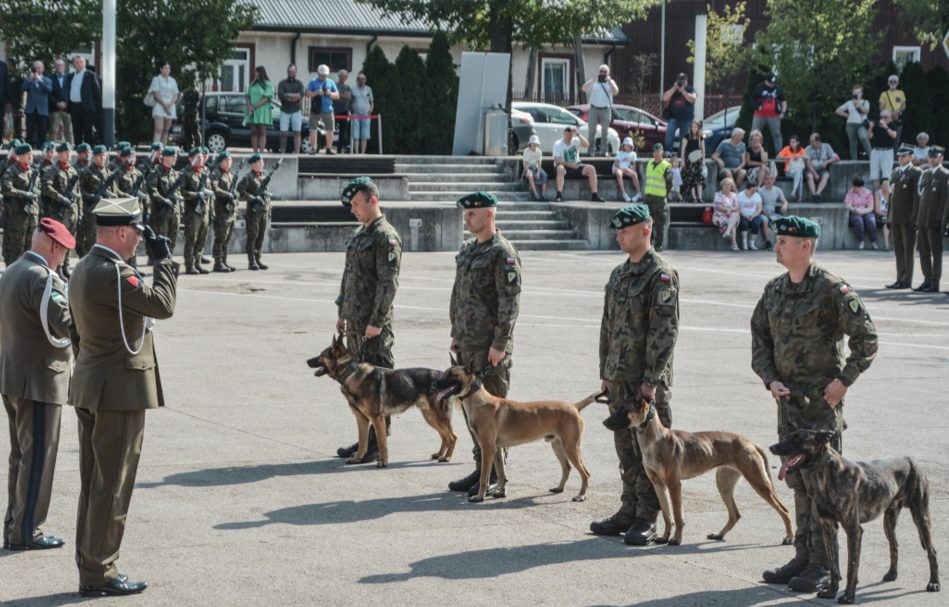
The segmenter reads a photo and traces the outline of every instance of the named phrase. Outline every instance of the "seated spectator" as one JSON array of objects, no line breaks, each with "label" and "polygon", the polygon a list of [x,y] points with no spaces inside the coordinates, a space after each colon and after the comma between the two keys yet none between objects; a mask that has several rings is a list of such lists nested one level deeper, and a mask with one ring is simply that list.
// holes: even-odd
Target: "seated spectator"
[{"label": "seated spectator", "polygon": [[739,188],[745,178],[744,159],[746,148],[745,144],[742,140],[745,134],[743,129],[735,127],[732,132],[731,137],[720,142],[711,157],[719,165],[719,180],[730,176]]},{"label": "seated spectator", "polygon": [[913,164],[917,166],[924,166],[924,171],[928,166],[928,157],[930,148],[929,143],[929,135],[925,132],[920,132],[916,138],[916,144],[913,150]]},{"label": "seated spectator", "polygon": [[683,196],[690,196],[696,202],[700,202],[705,184],[705,148],[702,121],[694,120],[691,125],[688,133],[682,140],[680,144],[680,156],[684,164],[682,175],[683,182],[682,191]]},{"label": "seated spectator", "polygon": [[530,136],[528,146],[524,149],[522,159],[524,174],[530,189],[532,201],[546,201],[545,195],[548,176],[546,172],[542,167],[542,151],[539,144],[539,137],[535,134]]},{"label": "seated spectator", "polygon": [[830,165],[841,160],[829,144],[822,143],[819,134],[813,133],[810,138],[810,144],[806,149],[808,164],[806,175],[807,183],[813,202],[820,202],[822,193],[829,183],[830,175]]},{"label": "seated spectator", "polygon": [[884,251],[889,251],[889,244],[890,230],[888,224],[888,211],[890,192],[890,185],[888,180],[882,182],[880,190],[875,193],[874,210],[876,217],[876,224],[878,231],[882,230],[884,243]]},{"label": "seated spectator", "polygon": [[877,242],[876,219],[872,192],[864,186],[864,179],[857,177],[852,180],[852,187],[845,196],[844,204],[849,212],[849,222],[858,241],[858,249],[862,251],[865,247],[865,238],[868,234],[874,250],[878,248]]},{"label": "seated spectator", "polygon": [[[638,157],[634,149],[634,144],[631,137],[625,137],[621,145],[620,151],[616,155],[612,168],[612,172],[616,179],[622,200],[626,202],[638,202],[642,197],[636,162]],[[632,184],[635,192],[635,196],[631,197],[626,192],[623,181],[624,176],[628,177]]]},{"label": "seated spectator", "polygon": [[803,182],[804,174],[807,166],[808,158],[805,149],[801,147],[798,135],[792,135],[789,140],[789,145],[784,147],[778,154],[778,159],[784,159],[784,175],[792,177],[792,197],[795,202],[800,202],[803,197]]},{"label": "seated spectator", "polygon": [[749,135],[749,145],[743,157],[744,165],[747,169],[746,180],[753,181],[760,187],[764,180],[764,176],[768,169],[768,155],[763,146],[763,134],[758,130],[752,130]]},{"label": "seated spectator", "polygon": [[870,156],[870,173],[869,177],[874,186],[878,188],[880,181],[887,181],[893,169],[895,157],[895,150],[899,127],[898,122],[894,121],[892,111],[883,110],[878,123],[870,122],[870,137],[872,144],[872,148]]},{"label": "seated spectator", "polygon": [[766,247],[770,248],[772,241],[770,229],[771,222],[786,215],[787,215],[788,202],[781,188],[775,186],[776,175],[770,171],[766,173],[764,184],[759,190],[758,193],[762,200],[762,212],[765,217],[765,222],[763,228],[763,232],[766,243]]},{"label": "seated spectator", "polygon": [[858,160],[858,140],[869,158],[871,149],[868,137],[869,126],[868,117],[870,106],[869,100],[863,99],[863,89],[861,85],[854,85],[852,92],[852,98],[839,106],[835,111],[837,115],[846,118],[846,130],[849,142],[851,160]]},{"label": "seated spectator", "polygon": [[[763,204],[761,197],[757,192],[757,184],[749,179],[745,184],[745,190],[737,195],[740,216],[738,229],[741,234],[742,250],[757,250],[757,236],[762,232],[765,222],[765,218],[762,212]],[[752,233],[749,241],[749,231]]]},{"label": "seated spectator", "polygon": [[580,147],[589,145],[588,141],[581,135],[576,127],[567,127],[562,138],[556,141],[553,147],[552,154],[556,171],[556,184],[557,192],[555,202],[563,202],[562,190],[565,176],[578,177],[583,176],[587,178],[591,192],[591,201],[598,202],[604,202],[597,193],[598,185],[596,171],[593,165],[586,164],[579,162]]},{"label": "seated spectator", "polygon": [[720,191],[715,194],[713,205],[713,224],[718,227],[723,238],[729,238],[731,242],[731,251],[739,251],[736,239],[737,226],[740,218],[738,201],[734,182],[732,178],[727,177],[720,182]]}]

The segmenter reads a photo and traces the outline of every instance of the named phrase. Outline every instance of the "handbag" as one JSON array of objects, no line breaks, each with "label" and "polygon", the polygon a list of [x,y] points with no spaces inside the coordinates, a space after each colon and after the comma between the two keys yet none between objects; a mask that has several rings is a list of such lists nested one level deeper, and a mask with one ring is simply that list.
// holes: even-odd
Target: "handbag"
[{"label": "handbag", "polygon": [[687,158],[690,163],[695,163],[701,161],[703,154],[702,150],[696,149],[689,153]]},{"label": "handbag", "polygon": [[146,107],[152,108],[156,105],[156,101],[154,97],[151,93],[151,90],[148,90],[145,94],[144,99],[143,97],[143,102]]},{"label": "handbag", "polygon": [[706,225],[712,225],[713,221],[713,206],[708,206],[704,208],[701,217],[701,222]]}]

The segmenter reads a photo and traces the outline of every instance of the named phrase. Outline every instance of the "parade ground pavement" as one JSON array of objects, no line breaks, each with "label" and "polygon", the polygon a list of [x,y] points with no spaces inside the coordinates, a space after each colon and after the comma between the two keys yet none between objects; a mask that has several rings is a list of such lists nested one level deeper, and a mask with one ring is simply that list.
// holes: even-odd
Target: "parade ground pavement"
[{"label": "parade ground pavement", "polygon": [[[452,417],[459,444],[450,464],[430,460],[439,439],[415,409],[392,419],[389,468],[346,464],[334,452],[357,438],[355,422],[334,380],[315,376],[304,362],[331,343],[343,253],[265,255],[270,271],[247,272],[243,256],[232,255],[240,272],[180,277],[176,314],[155,326],[156,344],[167,407],[147,413],[144,447],[119,562],[120,571],[150,584],[143,596],[96,601],[125,606],[403,605],[724,606],[834,604],[761,582],[762,570],[788,562],[794,548],[780,545],[784,530],[778,515],[742,481],[735,494],[743,517],[724,542],[706,540],[727,518],[711,474],[684,482],[685,531],[682,546],[627,547],[620,538],[591,536],[588,524],[616,512],[621,488],[612,434],[601,425],[607,406],[595,403],[584,411],[583,456],[592,475],[589,501],[573,503],[580,479],[574,472],[563,495],[548,492],[559,480],[559,465],[543,441],[510,450],[507,497],[472,505],[446,485],[472,470],[471,443],[460,410]],[[947,571],[949,550],[949,396],[949,295],[887,291],[895,272],[891,254],[849,251],[820,253],[817,259],[861,293],[876,324],[881,342],[876,361],[846,394],[845,456],[859,460],[912,455],[929,477],[934,541]],[[681,329],[674,360],[673,426],[687,431],[736,431],[767,447],[776,441],[776,406],[751,368],[750,316],[766,282],[782,270],[771,253],[671,252],[665,256],[680,272]],[[527,252],[522,255],[524,287],[516,329],[510,397],[520,400],[556,398],[573,402],[599,390],[598,345],[604,283],[622,256],[619,252]],[[73,554],[79,482],[76,415],[64,406],[60,450],[46,532],[66,538],[64,550],[0,554],[0,605],[11,606],[81,603]],[[454,275],[453,253],[406,253],[395,306],[396,366],[446,368],[449,364],[448,306]],[[889,561],[881,519],[865,525],[857,600],[865,605],[945,606],[947,593],[927,594],[928,566],[909,512],[904,511],[897,528],[900,550],[898,581],[881,582]],[[792,508],[791,490],[777,480],[777,457],[769,460],[781,500]],[[8,453],[8,433],[1,432],[0,451]]]}]

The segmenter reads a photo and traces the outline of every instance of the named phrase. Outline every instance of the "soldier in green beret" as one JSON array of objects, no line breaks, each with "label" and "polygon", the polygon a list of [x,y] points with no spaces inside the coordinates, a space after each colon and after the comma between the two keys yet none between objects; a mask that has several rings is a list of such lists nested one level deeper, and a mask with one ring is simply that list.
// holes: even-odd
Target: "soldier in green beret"
[{"label": "soldier in green beret", "polygon": [[8,267],[20,257],[30,246],[31,239],[38,222],[38,210],[36,184],[33,174],[38,169],[33,166],[32,147],[28,144],[21,144],[15,147],[16,163],[8,167],[0,181],[0,190],[2,194],[4,209],[4,233],[2,247],[4,262]]},{"label": "soldier in green beret", "polygon": [[237,188],[241,200],[245,202],[245,220],[246,238],[245,249],[248,259],[248,270],[266,270],[270,267],[261,262],[262,245],[269,221],[271,208],[271,196],[267,188],[263,187],[265,178],[263,171],[264,163],[262,156],[258,153],[253,153],[249,159],[252,168],[239,180]]},{"label": "soldier in green beret", "polygon": [[186,274],[206,274],[210,272],[202,266],[202,253],[206,244],[210,209],[213,203],[212,199],[213,193],[209,183],[209,173],[205,163],[205,157],[199,146],[189,150],[189,166],[182,170],[183,180],[181,190],[184,200],[184,210],[182,218],[185,232],[184,251]]},{"label": "soldier in green beret", "polygon": [[213,228],[214,238],[212,248],[214,260],[213,272],[233,272],[236,268],[227,264],[227,256],[230,242],[233,232],[237,211],[237,201],[235,193],[235,181],[237,177],[231,171],[233,160],[229,151],[225,150],[217,155],[215,168],[211,175],[210,186],[214,193],[213,212]]},{"label": "soldier in green beret", "polygon": [[[603,389],[608,392],[611,412],[627,404],[637,404],[644,398],[652,401],[664,427],[671,427],[671,397],[673,354],[677,339],[679,318],[678,277],[676,270],[652,248],[651,238],[654,225],[649,205],[633,204],[622,208],[611,218],[610,227],[616,230],[616,240],[628,259],[613,270],[607,283],[599,344],[600,375]],[[656,533],[655,521],[660,510],[659,501],[643,467],[642,456],[632,428],[614,433],[615,449],[619,459],[623,487],[620,509],[608,518],[591,523],[590,530],[597,535],[624,535],[625,544],[642,546],[654,541]]]},{"label": "soldier in green beret", "polygon": [[[456,202],[464,211],[464,226],[475,237],[463,243],[456,259],[456,275],[450,301],[451,341],[450,350],[457,355],[457,362],[473,373],[488,367],[483,376],[483,385],[491,394],[504,398],[508,393],[514,328],[519,311],[519,298],[521,290],[521,265],[517,250],[498,230],[495,223],[497,199],[488,192],[474,192]],[[451,491],[466,491],[471,495],[478,494],[481,464],[481,451],[473,434],[475,470],[465,477],[448,484]],[[491,484],[497,480],[492,470]]]},{"label": "soldier in green beret", "polygon": [[89,166],[91,158],[92,148],[90,144],[84,142],[77,145],[75,149],[77,156],[74,166],[75,169],[81,173],[83,169]]},{"label": "soldier in green beret", "polygon": [[[387,221],[380,208],[378,186],[368,177],[357,177],[350,182],[342,192],[341,200],[361,224],[346,245],[346,260],[340,291],[336,301],[338,308],[337,332],[346,336],[349,349],[356,354],[359,361],[390,369],[394,368],[392,349],[394,338],[392,327],[394,298],[397,290],[402,248],[401,238],[393,226]],[[369,449],[361,462],[371,462],[378,458],[378,447],[374,428],[370,428]],[[347,458],[354,455],[359,443],[337,449],[338,456]],[[387,432],[390,421],[387,416]]]},{"label": "soldier in green beret", "polygon": [[163,147],[161,165],[149,175],[147,180],[148,188],[148,196],[152,207],[150,215],[149,224],[159,236],[166,236],[170,241],[172,250],[174,249],[177,239],[180,221],[180,211],[182,203],[180,188],[179,174],[175,167],[177,159],[177,149],[173,147]]},{"label": "soldier in green beret", "polygon": [[[821,227],[807,218],[788,216],[774,221],[776,261],[789,270],[767,284],[752,316],[752,367],[776,402],[778,413],[778,434],[781,441],[798,429],[832,430],[838,433],[832,445],[839,451],[842,447],[841,434],[845,427],[843,416],[844,397],[849,386],[869,367],[877,352],[877,333],[864,304],[850,285],[813,262]],[[806,494],[799,471],[788,472],[783,465],[779,475],[794,492],[796,525],[795,556],[788,564],[763,572],[764,582],[787,585],[797,592],[817,592],[830,582],[827,559],[818,516]],[[849,357],[844,358],[844,335],[849,337]]]},{"label": "soldier in green beret", "polygon": [[[81,203],[81,199],[78,186],[79,172],[70,164],[71,148],[69,143],[63,142],[56,147],[58,158],[43,186],[43,193],[46,204],[46,215],[64,225],[71,235],[76,236]],[[61,275],[66,278],[70,277],[69,260],[70,250],[66,249],[60,270]]]}]

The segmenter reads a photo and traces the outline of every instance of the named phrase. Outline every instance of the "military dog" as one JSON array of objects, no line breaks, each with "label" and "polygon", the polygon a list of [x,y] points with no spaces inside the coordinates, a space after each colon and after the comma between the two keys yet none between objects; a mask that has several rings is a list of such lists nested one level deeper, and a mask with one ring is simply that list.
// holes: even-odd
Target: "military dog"
[{"label": "military dog", "polygon": [[884,515],[884,531],[890,548],[890,567],[882,581],[896,581],[898,550],[895,529],[899,513],[903,507],[909,508],[930,564],[930,579],[925,590],[932,592],[940,591],[936,553],[932,544],[928,481],[916,463],[909,457],[897,457],[867,462],[851,462],[842,457],[830,444],[837,434],[833,431],[797,430],[785,440],[769,447],[773,454],[787,457],[778,476],[782,479],[788,471],[799,470],[806,491],[820,516],[832,579],[830,585],[817,595],[821,598],[833,598],[839,589],[840,575],[838,548],[834,533],[838,522],[847,534],[848,566],[846,588],[837,603],[854,604],[861,547],[862,524]]},{"label": "military dog", "polygon": [[469,426],[480,446],[482,459],[479,493],[469,498],[469,502],[483,502],[493,462],[498,478],[497,490],[492,495],[497,498],[505,497],[506,475],[500,449],[519,445],[545,438],[551,445],[562,467],[562,476],[558,486],[550,489],[552,493],[562,493],[571,471],[571,464],[577,468],[582,480],[580,492],[572,501],[584,501],[587,496],[590,474],[583,462],[580,448],[583,432],[583,420],[579,412],[595,400],[596,393],[574,404],[560,401],[519,402],[493,396],[483,387],[480,373],[470,373],[460,366],[453,366],[444,372],[434,383],[439,400],[455,397],[466,412]]},{"label": "military dog", "polygon": [[358,448],[355,454],[346,461],[351,464],[360,463],[367,452],[370,423],[375,430],[380,456],[376,467],[387,467],[388,455],[385,416],[402,413],[412,406],[417,406],[428,424],[437,431],[441,439],[439,450],[430,457],[441,462],[449,461],[453,453],[457,437],[452,428],[450,404],[437,400],[433,382],[441,375],[439,370],[413,368],[392,370],[358,362],[340,337],[334,335],[331,345],[318,355],[307,361],[308,366],[315,369],[315,376],[327,375],[341,384],[341,390],[356,418],[358,433]]},{"label": "military dog", "polygon": [[[722,540],[741,517],[733,496],[737,481],[743,476],[760,496],[777,511],[785,526],[783,545],[792,544],[794,535],[788,510],[776,496],[770,477],[766,455],[763,448],[747,438],[737,434],[724,432],[703,432],[691,433],[665,428],[661,423],[650,401],[644,399],[639,403],[620,406],[602,423],[613,432],[633,427],[642,455],[643,465],[660,502],[665,528],[662,536],[656,539],[656,543],[680,544],[684,525],[682,506],[681,481],[698,476],[716,467],[716,485],[728,511],[728,521],[718,533],[708,534],[708,539]],[[670,538],[673,515],[675,523],[675,534]]]}]

